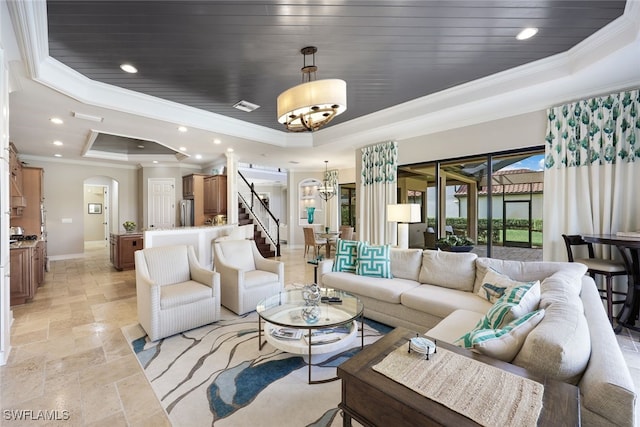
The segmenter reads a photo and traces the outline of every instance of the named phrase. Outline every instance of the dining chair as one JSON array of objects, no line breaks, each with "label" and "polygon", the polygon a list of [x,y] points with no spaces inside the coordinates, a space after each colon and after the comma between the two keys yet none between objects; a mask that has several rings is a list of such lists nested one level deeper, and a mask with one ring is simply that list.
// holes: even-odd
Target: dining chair
[{"label": "dining chair", "polygon": [[424,235],[424,245],[426,249],[436,249],[436,236],[435,231],[433,227],[429,227],[425,230]]},{"label": "dining chair", "polygon": [[[619,299],[614,299],[614,295],[621,295],[626,297],[626,293],[613,290],[613,277],[618,276],[627,275],[628,273],[624,264],[618,261],[599,258],[595,258],[593,244],[585,241],[580,235],[568,235],[562,234],[566,247],[569,262],[576,262],[581,263],[587,266],[587,272],[593,279],[597,275],[601,275],[605,277],[605,289],[598,289],[602,299],[607,301],[607,314],[611,323],[613,320],[613,305],[621,304],[625,302],[625,298]],[[575,258],[573,251],[574,246],[587,246],[588,258]]]},{"label": "dining chair", "polygon": [[340,227],[340,233],[339,238],[343,240],[353,240],[354,227],[345,225],[344,225]]},{"label": "dining chair", "polygon": [[313,247],[314,253],[314,257],[317,258],[319,248],[327,244],[327,239],[320,238],[316,238],[315,234],[315,230],[311,227],[303,227],[305,244],[304,256],[306,257],[308,253],[309,247]]},{"label": "dining chair", "polygon": [[338,239],[343,240],[354,240],[354,227],[346,225],[342,225],[340,228],[340,232],[338,236],[331,238],[329,243],[332,249],[337,248],[337,243]]}]

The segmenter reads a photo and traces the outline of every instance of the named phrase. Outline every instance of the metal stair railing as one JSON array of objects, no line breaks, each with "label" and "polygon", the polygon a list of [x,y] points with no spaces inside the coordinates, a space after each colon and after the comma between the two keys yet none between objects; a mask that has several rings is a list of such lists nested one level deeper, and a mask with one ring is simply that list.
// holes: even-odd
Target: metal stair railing
[{"label": "metal stair railing", "polygon": [[264,233],[269,242],[276,248],[276,256],[281,256],[280,247],[280,229],[279,231],[280,220],[276,218],[265,203],[256,192],[253,183],[249,183],[239,170],[238,175],[240,176],[238,196],[245,207],[249,212],[250,216],[255,220],[258,226]]}]

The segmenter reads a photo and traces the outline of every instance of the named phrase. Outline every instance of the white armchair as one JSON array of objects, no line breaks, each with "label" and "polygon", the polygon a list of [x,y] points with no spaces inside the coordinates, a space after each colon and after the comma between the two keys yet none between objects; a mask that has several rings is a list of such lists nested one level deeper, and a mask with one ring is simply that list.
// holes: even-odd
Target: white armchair
[{"label": "white armchair", "polygon": [[136,283],[138,318],[140,323],[152,341],[217,321],[220,317],[220,274],[200,267],[193,247],[184,245],[147,248],[135,252]]},{"label": "white armchair", "polygon": [[255,310],[258,302],[267,297],[275,294],[284,289],[284,264],[279,261],[265,259],[259,252],[253,240],[228,240],[214,243],[215,270],[220,273],[221,293],[221,304],[237,314],[241,315]]}]

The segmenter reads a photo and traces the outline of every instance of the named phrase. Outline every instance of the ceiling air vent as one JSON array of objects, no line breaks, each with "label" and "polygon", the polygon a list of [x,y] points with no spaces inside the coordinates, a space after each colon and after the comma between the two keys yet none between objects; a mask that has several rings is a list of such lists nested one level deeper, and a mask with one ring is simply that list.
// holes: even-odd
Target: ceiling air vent
[{"label": "ceiling air vent", "polygon": [[233,105],[233,107],[242,111],[249,112],[251,112],[261,107],[259,105],[243,100],[242,100]]}]

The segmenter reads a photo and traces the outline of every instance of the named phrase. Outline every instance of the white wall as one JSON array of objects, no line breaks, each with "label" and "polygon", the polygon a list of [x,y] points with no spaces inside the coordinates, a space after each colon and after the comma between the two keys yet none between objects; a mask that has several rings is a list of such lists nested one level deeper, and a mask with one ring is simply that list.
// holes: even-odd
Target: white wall
[{"label": "white wall", "polygon": [[84,183],[86,179],[98,176],[108,177],[118,182],[119,188],[118,224],[122,223],[124,218],[138,218],[138,200],[140,199],[137,182],[137,170],[129,166],[113,166],[102,163],[68,163],[51,160],[45,160],[41,158],[28,157],[30,165],[43,168],[45,172],[44,186],[45,202],[45,208],[47,212],[47,220],[46,225],[48,234],[47,245],[48,254],[51,259],[57,259],[70,258],[82,256],[84,249],[84,218],[86,207],[84,201]]},{"label": "white wall", "polygon": [[[6,364],[10,351],[10,330],[12,315],[10,308],[10,267],[9,262],[10,258],[8,241],[10,220],[9,213],[9,167],[8,163],[9,131],[9,105],[8,101],[9,95],[7,64],[5,60],[2,38],[0,38],[0,365]],[[3,27],[5,23],[6,4],[0,5],[0,11]]]},{"label": "white wall", "polygon": [[399,142],[398,157],[398,165],[406,165],[429,161],[447,159],[492,152],[496,152],[543,145],[547,122],[546,111],[541,110],[534,112],[520,115],[422,136],[405,140]]}]

